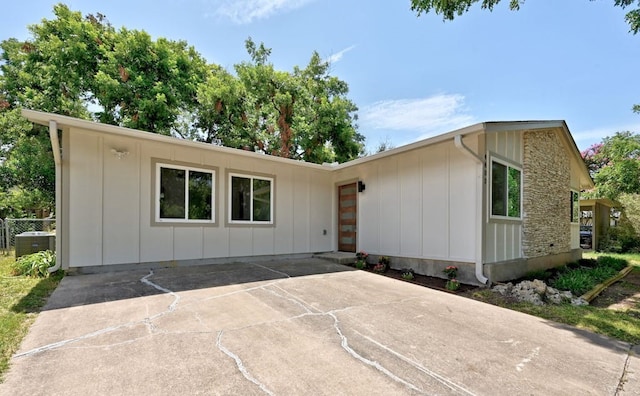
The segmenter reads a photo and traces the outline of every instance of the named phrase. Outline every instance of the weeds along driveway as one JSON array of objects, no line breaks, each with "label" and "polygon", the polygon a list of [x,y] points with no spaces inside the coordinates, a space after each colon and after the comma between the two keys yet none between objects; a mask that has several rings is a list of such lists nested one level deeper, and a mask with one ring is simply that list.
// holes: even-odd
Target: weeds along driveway
[{"label": "weeds along driveway", "polygon": [[[520,313],[316,259],[240,264],[71,276],[62,281],[26,337],[0,390],[2,395],[173,394],[326,394],[432,394],[493,395],[501,394],[596,395],[633,394],[639,389],[633,372],[640,364],[629,352],[628,345]],[[618,390],[622,379],[624,390]]]}]

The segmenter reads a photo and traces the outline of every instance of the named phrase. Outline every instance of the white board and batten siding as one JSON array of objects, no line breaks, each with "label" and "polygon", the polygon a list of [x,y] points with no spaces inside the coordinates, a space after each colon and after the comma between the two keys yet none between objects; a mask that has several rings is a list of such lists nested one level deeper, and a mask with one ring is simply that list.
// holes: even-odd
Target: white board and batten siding
[{"label": "white board and batten siding", "polygon": [[[67,147],[64,166],[69,212],[68,239],[66,247],[70,267],[192,260],[215,258],[305,253],[332,250],[332,192],[333,182],[329,171],[221,152],[205,148],[199,148],[70,128],[63,140]],[[215,181],[215,214],[217,226],[152,225],[152,167],[153,159],[176,161],[216,168]],[[274,179],[274,226],[227,226],[227,170],[248,174],[272,175]],[[114,149],[130,153],[120,160],[110,151]]]},{"label": "white board and batten siding", "polygon": [[356,165],[337,171],[334,178],[337,185],[344,181],[359,179],[366,185],[365,191],[358,193],[358,218],[357,249],[374,254],[413,258],[474,262],[476,230],[475,223],[475,168],[477,164],[458,150],[451,140]]},{"label": "white board and batten siding", "polygon": [[[486,191],[487,196],[485,201],[487,204],[486,210],[487,216],[487,221],[485,225],[485,240],[484,263],[492,263],[517,259],[522,257],[522,222],[510,220],[508,221],[494,220],[489,216],[491,199],[490,195],[490,188],[487,186]],[[503,132],[486,133],[485,143],[488,155],[487,162],[487,173],[486,177],[487,183],[490,183],[491,162],[491,156],[495,156],[522,168],[523,164],[523,149],[522,132],[509,131]]]}]

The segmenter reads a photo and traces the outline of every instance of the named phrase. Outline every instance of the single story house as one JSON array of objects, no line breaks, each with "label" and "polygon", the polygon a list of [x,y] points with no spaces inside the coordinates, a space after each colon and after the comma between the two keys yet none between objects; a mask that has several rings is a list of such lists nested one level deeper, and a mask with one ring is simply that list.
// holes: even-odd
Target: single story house
[{"label": "single story house", "polygon": [[64,270],[81,270],[201,264],[311,255],[320,252],[366,250],[374,260],[378,255],[390,256],[392,268],[413,268],[417,273],[443,277],[442,269],[451,264],[459,267],[459,281],[478,284],[513,279],[530,271],[555,266],[581,257],[578,192],[594,186],[565,121],[485,122],[342,164],[313,164],[165,136],[48,113],[24,110],[22,115],[32,122],[48,126],[56,164],[57,260]]}]

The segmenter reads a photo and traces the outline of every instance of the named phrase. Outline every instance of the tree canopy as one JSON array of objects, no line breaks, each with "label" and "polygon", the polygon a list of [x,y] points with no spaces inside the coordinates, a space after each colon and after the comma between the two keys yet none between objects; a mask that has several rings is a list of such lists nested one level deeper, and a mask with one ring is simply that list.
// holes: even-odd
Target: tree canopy
[{"label": "tree canopy", "polygon": [[[439,0],[411,0],[411,8],[419,16],[423,13],[428,13],[432,11],[437,14],[442,15],[444,20],[454,20],[456,16],[460,16],[469,11],[473,4],[480,3],[482,9],[487,9],[490,11],[503,0],[449,0],[445,1]],[[614,0],[614,5],[626,9],[636,4],[639,8],[630,9],[625,16],[625,20],[629,24],[631,33],[636,34],[640,29],[640,0]],[[519,10],[524,0],[508,0],[510,10]]]},{"label": "tree canopy", "polygon": [[250,60],[238,63],[229,71],[218,65],[209,63],[191,46],[184,42],[162,38],[154,39],[143,30],[117,29],[100,13],[84,16],[62,4],[53,7],[55,18],[28,27],[32,37],[24,41],[11,38],[0,41],[0,196],[0,217],[15,209],[16,202],[29,202],[40,207],[52,207],[55,181],[53,161],[46,128],[31,125],[20,117],[19,108],[29,108],[169,135],[311,162],[347,161],[363,154],[364,137],[357,132],[357,106],[347,98],[348,85],[330,74],[329,65],[314,52],[305,68],[296,67],[290,72],[277,70],[268,60],[272,50],[249,39],[245,43]]},{"label": "tree canopy", "polygon": [[640,194],[640,134],[628,132],[617,132],[614,136],[604,138],[601,143],[595,144],[581,153],[596,185],[595,190],[589,193],[594,198],[609,198],[615,200],[622,194]]}]

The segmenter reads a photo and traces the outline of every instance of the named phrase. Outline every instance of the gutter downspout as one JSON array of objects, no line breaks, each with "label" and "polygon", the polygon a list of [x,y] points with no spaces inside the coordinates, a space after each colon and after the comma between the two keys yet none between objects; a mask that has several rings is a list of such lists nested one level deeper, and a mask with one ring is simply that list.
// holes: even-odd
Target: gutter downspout
[{"label": "gutter downspout", "polygon": [[48,268],[49,273],[52,273],[60,269],[61,265],[61,255],[62,237],[60,227],[61,223],[62,195],[62,170],[61,168],[62,164],[59,139],[58,134],[57,122],[53,120],[49,120],[49,134],[54,157],[55,169],[55,196],[56,236],[55,245],[56,243],[56,264],[52,267]]},{"label": "gutter downspout", "polygon": [[463,143],[461,134],[454,137],[454,146],[464,154],[471,158],[478,164],[482,166],[476,166],[476,190],[477,194],[476,205],[476,216],[475,220],[476,230],[475,275],[478,281],[483,285],[489,285],[489,280],[483,273],[483,198],[483,187],[484,159],[479,156]]}]

